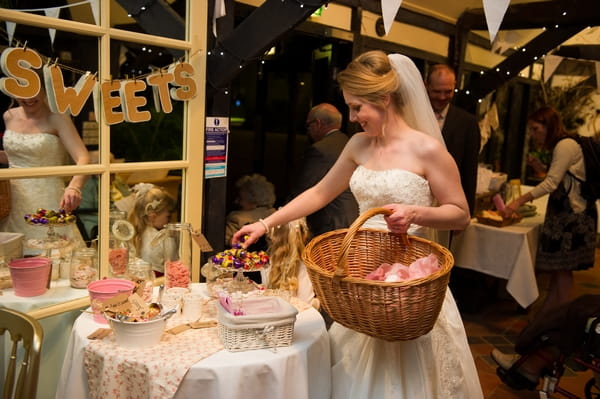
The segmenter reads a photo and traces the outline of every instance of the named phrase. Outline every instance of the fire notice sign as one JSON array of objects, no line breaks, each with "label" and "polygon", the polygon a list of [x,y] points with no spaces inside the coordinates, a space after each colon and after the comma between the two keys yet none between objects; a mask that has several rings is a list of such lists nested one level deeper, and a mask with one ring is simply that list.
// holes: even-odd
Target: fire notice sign
[{"label": "fire notice sign", "polygon": [[226,177],[228,143],[229,121],[227,117],[206,117],[205,144],[205,178]]}]

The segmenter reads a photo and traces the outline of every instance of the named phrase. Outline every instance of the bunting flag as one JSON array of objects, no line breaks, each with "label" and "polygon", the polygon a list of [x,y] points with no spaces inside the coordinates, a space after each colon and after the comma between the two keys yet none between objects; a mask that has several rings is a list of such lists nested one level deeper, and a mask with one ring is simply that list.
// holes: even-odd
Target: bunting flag
[{"label": "bunting flag", "polygon": [[383,17],[385,34],[388,35],[402,2],[402,0],[381,0],[382,16]]},{"label": "bunting flag", "polygon": [[[44,9],[44,12],[47,17],[56,18],[58,18],[60,12],[60,8],[56,7],[51,7],[53,8],[48,8]],[[56,29],[50,28],[49,27],[49,32],[51,43],[52,47],[54,42],[56,31]]]},{"label": "bunting flag", "polygon": [[543,79],[544,83],[548,82],[548,81],[559,65],[562,61],[563,57],[552,55],[545,55],[544,60]]},{"label": "bunting flag", "polygon": [[[61,8],[68,8],[85,4],[90,4],[94,20],[96,25],[98,24],[99,6],[98,0],[84,0],[78,2],[62,6],[43,8],[18,9],[14,9],[14,11],[27,12],[44,12],[47,17],[58,18]],[[6,21],[6,23],[9,40],[10,45],[15,28],[15,23]],[[55,38],[56,29],[50,28],[48,29],[51,42],[52,46]]]},{"label": "bunting flag", "polygon": [[98,25],[99,23],[99,0],[90,0],[90,5],[94,20],[95,24]]},{"label": "bunting flag", "polygon": [[510,0],[483,0],[484,11],[489,33],[490,38],[490,42],[493,42],[495,38],[510,2]]},{"label": "bunting flag", "polygon": [[213,16],[212,27],[212,32],[216,39],[217,35],[216,20],[226,15],[226,11],[225,2],[224,0],[215,0]]},{"label": "bunting flag", "polygon": [[6,21],[6,26],[8,37],[8,45],[10,46],[12,42],[14,34],[16,27],[16,23],[12,22]]}]

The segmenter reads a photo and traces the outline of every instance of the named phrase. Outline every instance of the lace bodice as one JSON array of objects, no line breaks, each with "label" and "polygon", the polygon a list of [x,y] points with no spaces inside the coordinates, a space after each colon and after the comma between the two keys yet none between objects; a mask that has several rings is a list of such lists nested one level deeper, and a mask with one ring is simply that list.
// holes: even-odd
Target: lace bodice
[{"label": "lace bodice", "polygon": [[6,130],[3,139],[4,149],[8,157],[10,168],[54,166],[65,164],[67,159],[67,153],[59,137],[55,135],[47,133],[18,133],[11,130]]},{"label": "lace bodice", "polygon": [[[381,170],[372,170],[362,166],[358,166],[351,177],[350,182],[350,187],[359,205],[360,213],[372,208],[392,203],[396,203],[429,206],[433,205],[433,197],[427,180],[409,171],[399,169]],[[382,215],[378,215],[365,222],[364,227],[388,229]],[[425,229],[419,226],[411,226],[408,234],[426,236]]]},{"label": "lace bodice", "polygon": [[[23,216],[34,211],[39,208],[50,209],[58,209],[64,191],[65,181],[62,176],[11,179],[11,211],[8,217],[0,223],[0,232],[19,232],[25,234],[26,244],[29,239],[46,239],[47,229],[29,225],[24,222]],[[68,158],[68,154],[59,137],[48,133],[19,133],[6,129],[3,139],[4,149],[8,157],[9,167],[14,168],[42,167],[64,165]],[[78,242],[83,240],[75,224],[66,226],[57,227],[56,232]],[[38,255],[39,250],[30,248],[25,244],[24,249],[24,255]]]}]

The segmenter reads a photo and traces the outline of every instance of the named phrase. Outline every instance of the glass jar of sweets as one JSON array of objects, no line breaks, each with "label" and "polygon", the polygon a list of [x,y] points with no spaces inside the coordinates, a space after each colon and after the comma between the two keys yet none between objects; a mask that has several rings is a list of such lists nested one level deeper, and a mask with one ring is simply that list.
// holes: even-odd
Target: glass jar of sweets
[{"label": "glass jar of sweets", "polygon": [[151,302],[152,300],[154,281],[154,273],[150,264],[142,259],[138,258],[134,258],[128,263],[127,270],[127,278],[135,283],[134,291],[146,302]]},{"label": "glass jar of sweets", "polygon": [[98,271],[97,253],[95,249],[91,248],[82,248],[74,250],[71,259],[69,278],[71,287],[76,288],[86,288],[89,283],[97,279]]},{"label": "glass jar of sweets", "polygon": [[180,287],[189,288],[191,281],[192,240],[193,230],[190,223],[169,223],[158,234],[153,241],[153,245],[162,245],[163,251],[165,284],[166,288]]},{"label": "glass jar of sweets", "polygon": [[109,252],[108,257],[110,268],[110,273],[111,277],[121,278],[125,277],[130,255],[130,245],[129,241],[134,237],[134,228],[132,224],[126,220],[127,214],[125,211],[111,210],[109,217]]}]

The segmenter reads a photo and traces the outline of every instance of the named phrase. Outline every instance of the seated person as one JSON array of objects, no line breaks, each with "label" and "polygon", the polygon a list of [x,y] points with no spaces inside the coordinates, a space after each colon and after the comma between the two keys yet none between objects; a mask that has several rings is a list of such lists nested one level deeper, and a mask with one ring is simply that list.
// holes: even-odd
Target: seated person
[{"label": "seated person", "polygon": [[525,382],[525,386],[512,388],[535,388],[544,373],[552,370],[554,362],[558,360],[561,354],[569,356],[580,349],[586,335],[586,329],[589,317],[600,317],[600,295],[583,295],[568,303],[560,306],[553,311],[545,314],[539,314],[532,323],[523,329],[515,345],[516,354],[506,354],[495,348],[492,351],[491,356],[503,371],[507,373],[515,373],[520,380]]},{"label": "seated person", "polygon": [[136,234],[132,240],[138,257],[149,263],[158,278],[164,274],[164,268],[165,254],[173,252],[163,246],[169,243],[166,239],[161,245],[153,245],[152,241],[158,234],[161,229],[169,222],[171,213],[175,210],[176,202],[174,198],[163,188],[147,183],[140,183],[134,186],[135,196],[135,202],[132,210],[129,215],[129,220],[135,228]]},{"label": "seated person", "polygon": [[263,271],[262,278],[263,282],[267,288],[287,290],[293,295],[305,302],[312,304],[315,308],[319,309],[319,304],[315,296],[311,282],[305,265],[301,258],[302,253],[310,235],[308,227],[305,218],[301,218],[283,225],[272,228],[268,234],[268,239],[269,245],[267,251],[270,258],[270,267]]},{"label": "seated person", "polygon": [[[263,176],[259,174],[253,174],[241,177],[236,183],[238,194],[236,201],[240,209],[232,211],[226,215],[225,240],[225,244],[228,248],[231,244],[232,235],[236,232],[244,225],[253,223],[272,214],[276,210],[273,208],[275,201],[275,190],[274,185]],[[266,250],[266,245],[264,242],[260,245],[254,244],[250,249],[255,251],[258,250]]]}]

